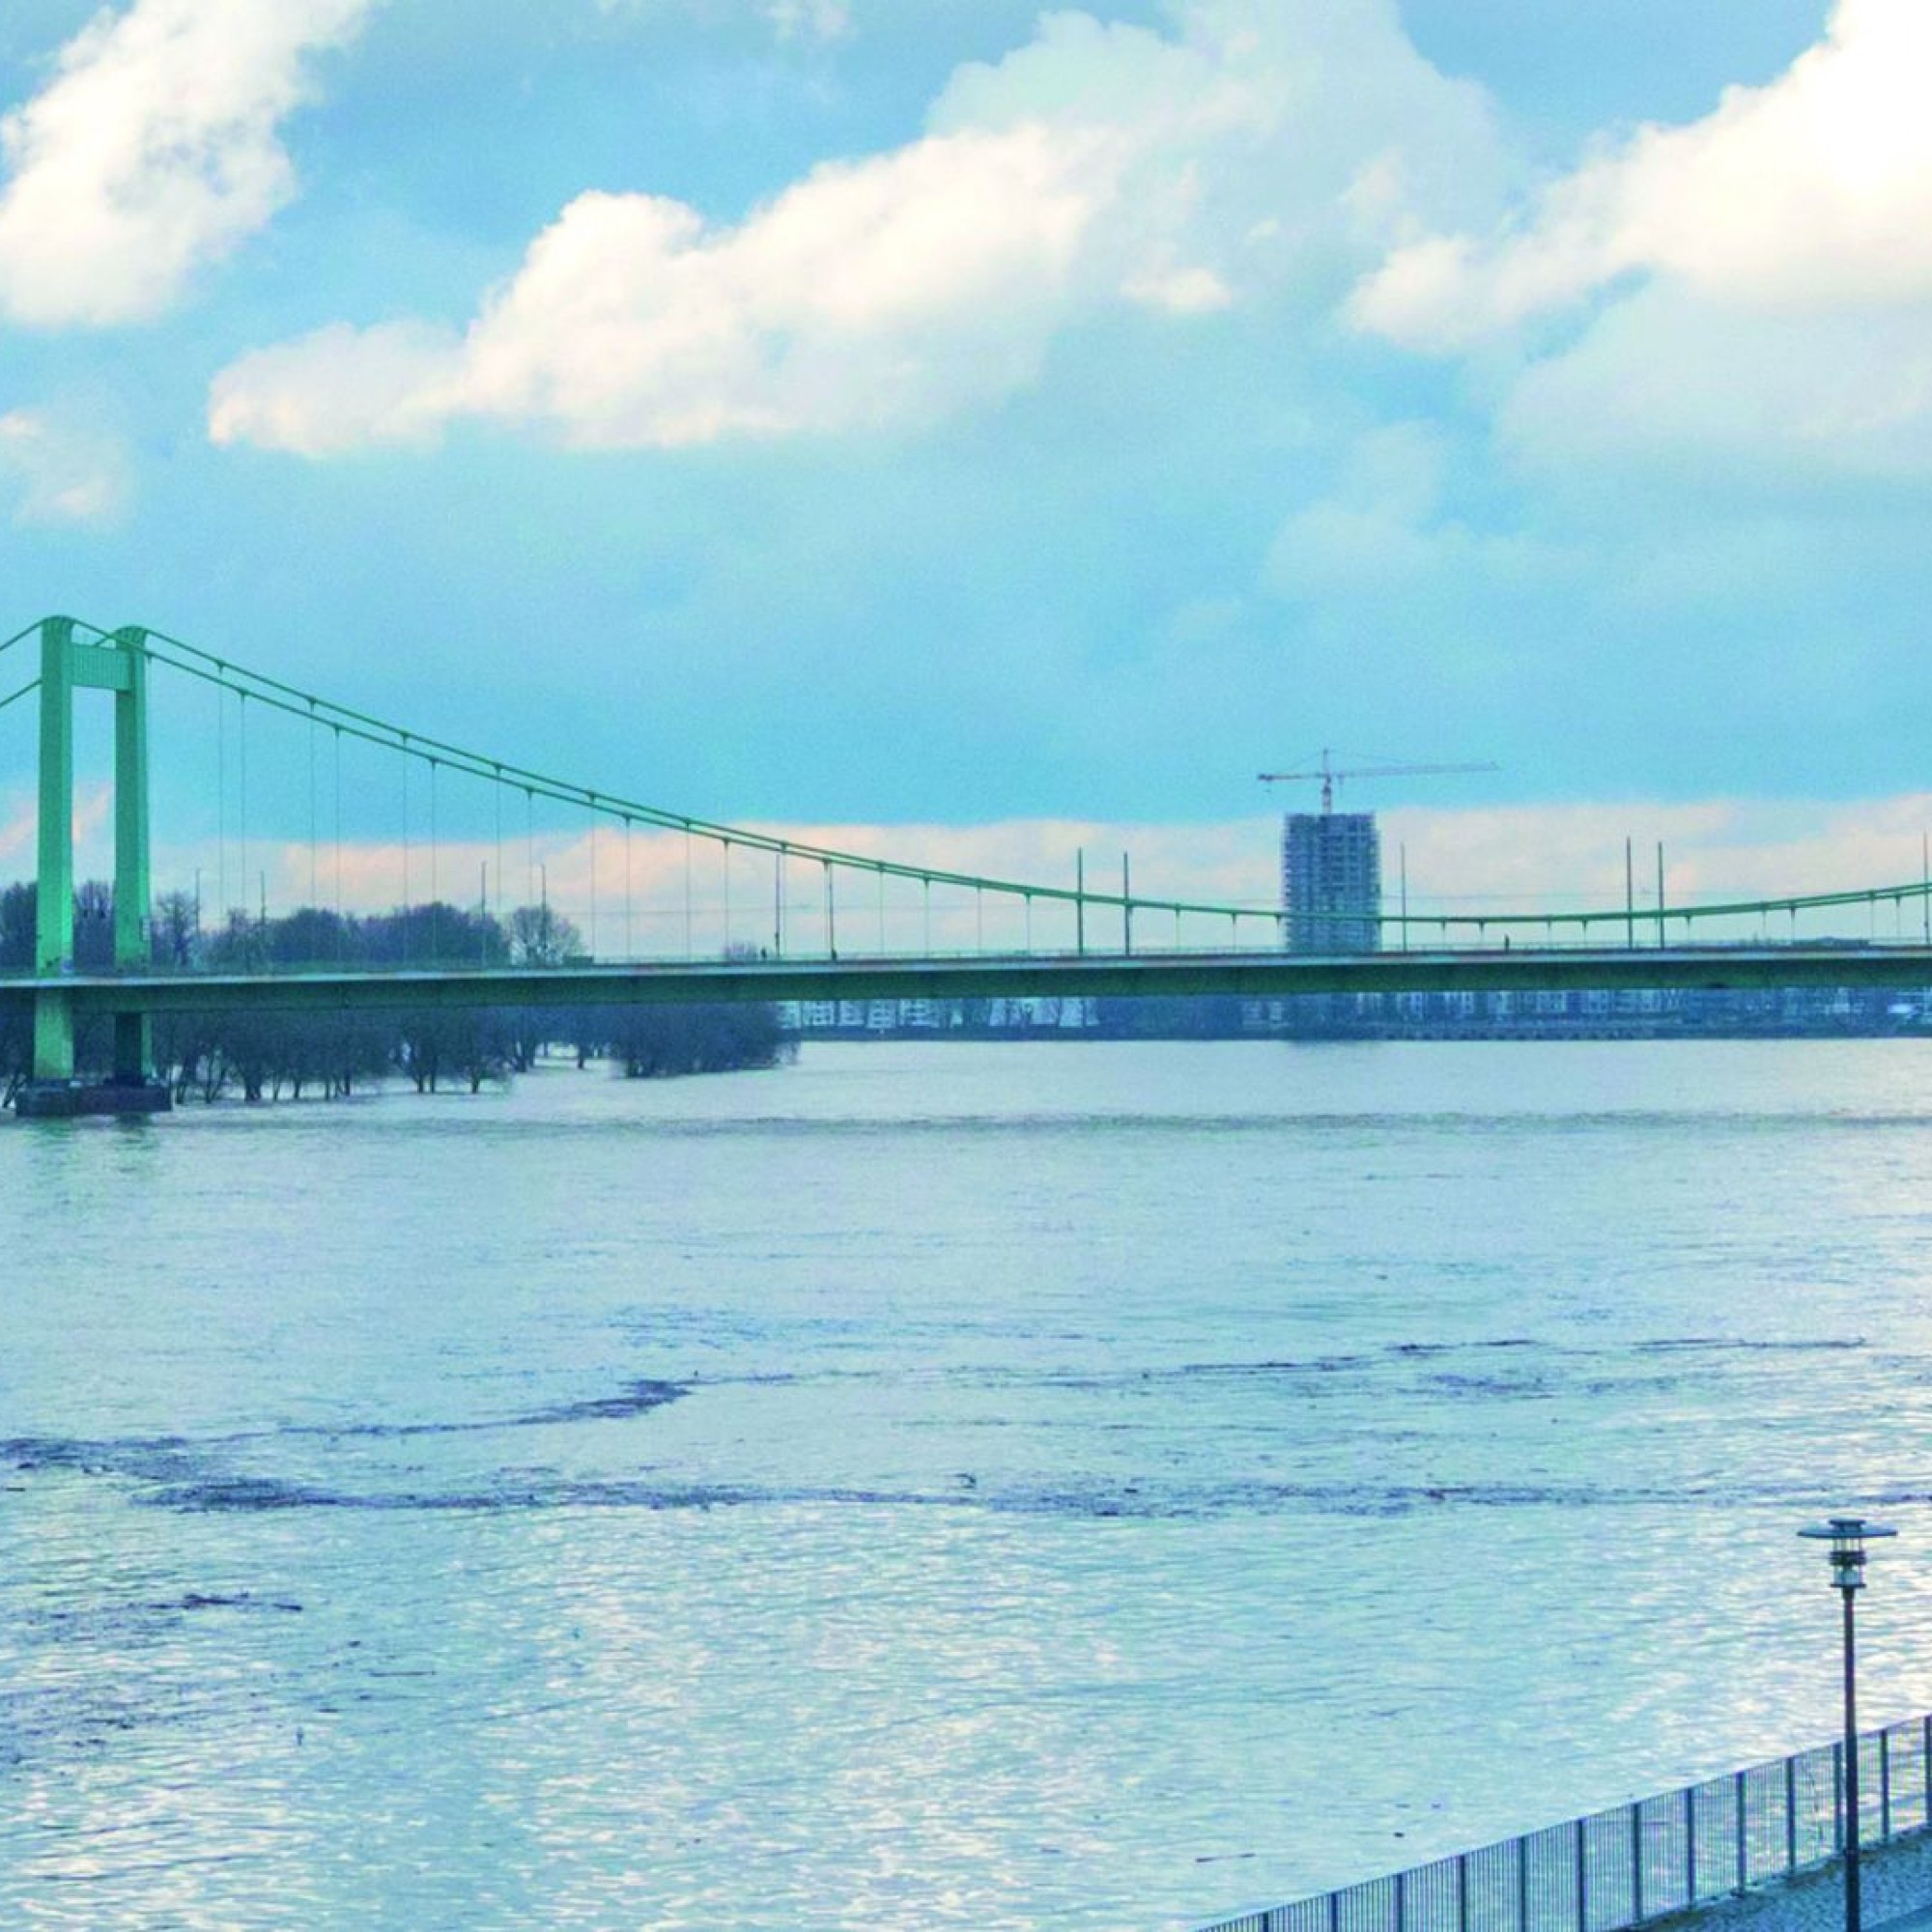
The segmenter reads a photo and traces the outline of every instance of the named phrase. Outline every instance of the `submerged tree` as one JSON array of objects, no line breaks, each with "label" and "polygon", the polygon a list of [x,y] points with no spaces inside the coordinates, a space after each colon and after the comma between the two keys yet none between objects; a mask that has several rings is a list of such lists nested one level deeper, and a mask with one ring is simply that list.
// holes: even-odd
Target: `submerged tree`
[{"label": "submerged tree", "polygon": [[628,1078],[649,1078],[774,1066],[793,1050],[780,1024],[777,1008],[767,1003],[736,1004],[710,1003],[701,1005],[630,1006],[617,1010],[611,1051]]},{"label": "submerged tree", "polygon": [[[312,1093],[346,1096],[359,1085],[399,1073],[426,1094],[459,1081],[472,1092],[529,1068],[546,1042],[570,1040],[581,1060],[610,1056],[630,1078],[772,1065],[788,1051],[773,1006],[451,1007],[427,1005],[406,1012],[254,1009],[156,1015],[151,1033],[155,1071],[180,1100],[238,1095],[252,1104]],[[158,897],[151,911],[151,955],[157,966],[184,973],[293,974],[327,968],[554,967],[582,956],[582,939],[573,923],[544,906],[519,908],[505,924],[481,913],[438,902],[359,918],[311,906],[273,920],[239,907],[213,933],[201,930],[194,895],[177,893]],[[114,902],[110,885],[90,880],[75,894],[75,957],[84,971],[112,971]],[[0,970],[30,974],[35,958],[36,888],[25,882],[0,890]],[[32,1072],[32,1016],[22,1010],[0,1022],[0,1100]],[[104,1074],[112,1065],[113,1024],[96,1015],[76,1029],[75,1064],[84,1073]]]},{"label": "submerged tree", "polygon": [[37,887],[31,883],[14,883],[0,891],[0,970],[17,973],[33,971],[37,919]]}]

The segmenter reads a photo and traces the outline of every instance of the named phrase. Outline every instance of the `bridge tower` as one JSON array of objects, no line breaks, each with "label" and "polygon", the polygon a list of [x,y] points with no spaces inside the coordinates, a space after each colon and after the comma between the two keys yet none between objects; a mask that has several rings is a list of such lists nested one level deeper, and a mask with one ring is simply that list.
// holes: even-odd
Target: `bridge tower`
[{"label": "bridge tower", "polygon": [[151,1082],[150,1018],[139,1009],[115,1013],[112,1079],[105,1088],[74,1086],[74,1013],[63,980],[74,972],[73,706],[76,690],[100,688],[114,695],[114,965],[117,971],[146,968],[149,953],[150,857],[146,632],[124,628],[103,644],[80,643],[71,618],[52,617],[41,624],[39,836],[35,971],[43,983],[35,994],[33,1082],[19,1094],[18,1111],[41,1116],[99,1112],[154,1112],[167,1108],[167,1090]]}]

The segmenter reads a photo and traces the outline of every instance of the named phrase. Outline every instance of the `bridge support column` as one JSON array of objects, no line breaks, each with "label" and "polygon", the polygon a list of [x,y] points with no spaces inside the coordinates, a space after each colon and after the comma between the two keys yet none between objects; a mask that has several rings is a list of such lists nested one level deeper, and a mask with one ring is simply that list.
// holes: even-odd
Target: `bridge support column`
[{"label": "bridge support column", "polygon": [[148,782],[146,636],[139,630],[123,630],[105,645],[78,644],[71,618],[45,619],[41,639],[39,835],[35,960],[37,977],[45,983],[36,992],[33,1080],[18,1096],[19,1113],[42,1116],[165,1111],[168,1090],[151,1081],[150,1017],[138,1008],[114,1014],[112,1079],[104,1086],[76,1085],[72,1003],[65,982],[74,972],[73,760],[73,696],[77,687],[111,690],[115,700],[114,965],[117,971],[142,971],[148,964],[151,882]]},{"label": "bridge support column", "polygon": [[[128,683],[115,691],[114,963],[117,971],[137,973],[149,967],[152,890],[150,853],[146,635],[138,629],[123,629],[113,641],[125,659]],[[146,1086],[152,1067],[152,1024],[146,1011],[135,1009],[115,1014],[113,1075],[116,1086]]]},{"label": "bridge support column", "polygon": [[[72,620],[55,617],[42,624],[39,737],[38,861],[35,964],[38,978],[57,980],[73,971],[72,789],[73,785],[72,674]],[[47,987],[35,995],[34,1083],[63,1083],[72,1080],[74,1069],[72,1015],[65,991]]]},{"label": "bridge support column", "polygon": [[36,1084],[67,1085],[72,1079],[74,1070],[74,1037],[72,1011],[69,996],[64,988],[50,987],[36,992],[34,1004],[33,1078]]}]

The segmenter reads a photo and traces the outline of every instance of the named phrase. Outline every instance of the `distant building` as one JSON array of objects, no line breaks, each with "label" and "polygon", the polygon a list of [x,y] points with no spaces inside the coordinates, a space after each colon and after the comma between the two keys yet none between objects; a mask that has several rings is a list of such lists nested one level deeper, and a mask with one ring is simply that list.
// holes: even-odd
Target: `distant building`
[{"label": "distant building", "polygon": [[1284,818],[1282,843],[1282,925],[1285,950],[1299,953],[1355,953],[1379,951],[1381,897],[1378,833],[1373,813],[1290,813]]},{"label": "distant building", "polygon": [[781,1025],[792,1034],[829,1034],[845,1037],[919,1036],[950,1033],[1037,1036],[1046,1032],[1092,1032],[1100,1028],[1099,1003],[1091,997],[1038,997],[978,1001],[922,999],[783,1003],[780,1008]]}]

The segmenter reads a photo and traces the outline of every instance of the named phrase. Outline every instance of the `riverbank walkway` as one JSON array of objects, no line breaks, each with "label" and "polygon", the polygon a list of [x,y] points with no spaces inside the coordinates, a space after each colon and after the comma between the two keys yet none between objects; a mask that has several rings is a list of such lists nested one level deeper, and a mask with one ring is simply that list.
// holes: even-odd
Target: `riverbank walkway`
[{"label": "riverbank walkway", "polygon": [[[1675,1925],[1693,1932],[1841,1932],[1845,1921],[1842,1861],[1736,1895],[1703,1902],[1670,1920],[1655,1921],[1658,1926]],[[1865,1932],[1932,1932],[1932,1833],[1921,1833],[1910,1838],[1861,1851],[1861,1915]]]},{"label": "riverbank walkway", "polygon": [[[1782,1879],[1763,1882],[1744,1892],[1703,1899],[1691,1907],[1648,1923],[1647,1932],[1842,1932],[1844,1916],[1843,1861],[1835,1861]],[[1862,1917],[1865,1932],[1932,1932],[1932,1831],[1920,1830],[1907,1837],[1864,1848],[1861,1854]],[[1252,1922],[1266,1922],[1259,1914]]]},{"label": "riverbank walkway", "polygon": [[[1844,1921],[1843,1866],[1840,1862],[1736,1896],[1704,1903],[1684,1918],[1712,1932],[1842,1932]],[[1866,1932],[1932,1932],[1932,1833],[1922,1833],[1889,1845],[1867,1848],[1861,1854],[1861,1916]]]},{"label": "riverbank walkway", "polygon": [[1861,1734],[1858,1742],[1858,1781],[1847,1778],[1842,1745],[1822,1746],[1321,1894],[1241,1910],[1198,1927],[1196,1932],[1640,1932],[1698,1918],[1695,1932],[1834,1932],[1842,1923],[1847,1786],[1860,1790],[1867,1884],[1862,1919],[1871,1932],[1923,1911],[1932,1923],[1932,1712]]}]

